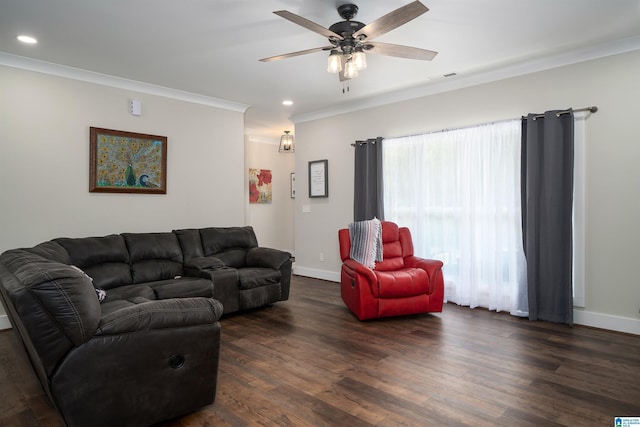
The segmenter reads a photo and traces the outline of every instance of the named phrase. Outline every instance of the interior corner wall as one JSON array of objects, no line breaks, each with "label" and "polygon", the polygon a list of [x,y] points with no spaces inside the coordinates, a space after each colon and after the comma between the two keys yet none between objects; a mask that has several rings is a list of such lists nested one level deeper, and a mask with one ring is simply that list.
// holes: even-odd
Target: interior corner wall
[{"label": "interior corner wall", "polygon": [[[11,248],[32,246],[55,237],[101,236],[112,233],[165,231],[189,227],[244,225],[245,213],[244,184],[244,114],[239,112],[14,68],[0,65],[0,252]],[[167,191],[166,195],[97,193],[89,193],[89,130],[90,126],[149,134],[167,136]],[[129,115],[129,98],[142,101],[142,116]]]},{"label": "interior corner wall", "polygon": [[[270,247],[294,253],[294,200],[291,196],[290,174],[294,172],[295,162],[295,154],[277,152],[279,139],[271,143],[246,141],[245,154],[245,190],[248,216],[247,223],[253,227],[257,237],[259,245],[265,247]],[[271,171],[272,177],[272,202],[267,204],[249,203],[248,190],[248,173],[250,169],[266,169]]]},{"label": "interior corner wall", "polygon": [[[380,136],[393,137],[522,117],[530,112],[540,112],[559,108],[597,106],[600,110],[586,120],[586,254],[585,313],[629,320],[640,334],[640,290],[635,269],[640,232],[637,223],[640,213],[640,169],[637,165],[640,155],[640,125],[635,104],[640,97],[640,50],[424,97],[322,119],[296,123],[296,171],[305,171],[310,160],[328,159],[329,197],[325,199],[309,199],[305,191],[298,191],[295,209],[296,273],[320,278],[339,280],[340,261],[336,232],[353,220],[353,192],[354,152],[350,144],[356,140]],[[298,187],[303,190],[308,184],[307,173],[298,175]]]}]

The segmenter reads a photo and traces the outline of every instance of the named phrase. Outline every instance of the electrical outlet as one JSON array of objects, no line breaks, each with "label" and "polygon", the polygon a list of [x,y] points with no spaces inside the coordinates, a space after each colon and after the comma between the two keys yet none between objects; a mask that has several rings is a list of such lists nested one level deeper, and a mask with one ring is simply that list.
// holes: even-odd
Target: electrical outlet
[{"label": "electrical outlet", "polygon": [[324,255],[325,254],[321,252],[319,256],[319,258],[320,262],[324,262],[325,260]]}]

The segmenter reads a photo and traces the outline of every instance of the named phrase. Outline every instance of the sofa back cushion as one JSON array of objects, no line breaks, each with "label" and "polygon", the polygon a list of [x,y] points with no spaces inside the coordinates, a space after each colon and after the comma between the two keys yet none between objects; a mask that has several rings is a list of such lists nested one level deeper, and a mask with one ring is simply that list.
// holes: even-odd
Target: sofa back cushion
[{"label": "sofa back cushion", "polygon": [[122,234],[126,243],[129,253],[131,265],[131,274],[133,279],[133,283],[142,283],[168,279],[172,279],[183,274],[183,258],[181,249],[176,235],[171,232],[164,232],[162,233],[126,233]]},{"label": "sofa back cushion", "polygon": [[246,226],[244,227],[216,227],[200,229],[200,233],[203,251],[205,256],[213,256],[222,260],[227,266],[237,268],[245,267],[246,263],[246,254],[249,249],[259,246],[252,226]]},{"label": "sofa back cushion", "polygon": [[70,264],[77,266],[93,279],[94,288],[108,289],[133,283],[130,271],[128,251],[123,237],[119,235],[109,235],[102,237],[70,238],[59,238],[53,240],[63,247],[69,255]]},{"label": "sofa back cushion", "polygon": [[59,244],[53,241],[49,241],[38,244],[34,247],[29,249],[29,252],[41,256],[46,259],[65,264],[69,265],[71,262],[68,252]]},{"label": "sofa back cushion", "polygon": [[204,256],[199,229],[181,229],[172,231],[177,237],[182,250],[182,252],[185,264],[195,258],[201,258]]}]

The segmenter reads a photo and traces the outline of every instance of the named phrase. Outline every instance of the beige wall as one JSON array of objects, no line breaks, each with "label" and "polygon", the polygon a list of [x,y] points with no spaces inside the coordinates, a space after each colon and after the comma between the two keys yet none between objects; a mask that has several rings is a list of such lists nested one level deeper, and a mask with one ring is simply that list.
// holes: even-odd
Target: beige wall
[{"label": "beige wall", "polygon": [[[246,215],[244,149],[244,113],[43,74],[0,65],[0,252],[11,248],[29,246],[60,236],[90,236],[124,232],[169,231],[174,228],[191,227],[245,225]],[[113,194],[89,193],[88,188],[89,126],[168,136],[167,195]],[[142,116],[138,117],[128,114],[128,101],[131,97],[142,101]]]},{"label": "beige wall", "polygon": [[[252,225],[257,236],[259,245],[294,252],[294,200],[290,196],[290,173],[294,172],[295,160],[295,154],[289,153],[278,153],[279,140],[275,140],[270,143],[246,141],[246,150],[245,161],[246,167],[245,176],[247,180],[245,186],[248,190],[248,169],[267,169],[272,171],[272,204],[248,204],[248,218],[247,223]],[[245,200],[248,200],[248,191]]]},{"label": "beige wall", "polygon": [[[337,240],[337,230],[346,226],[353,219],[353,149],[350,145],[354,140],[378,136],[391,137],[520,117],[524,114],[559,108],[597,106],[599,111],[587,119],[586,190],[586,307],[578,312],[578,322],[606,327],[620,320],[630,332],[640,333],[640,288],[635,271],[640,233],[637,222],[640,217],[640,122],[637,118],[637,103],[640,98],[640,52],[636,51],[509,79],[332,117],[296,123],[297,140],[296,171],[306,171],[308,160],[329,159],[329,199],[308,199],[306,192],[299,191],[296,201],[296,273],[333,280],[339,280],[340,263]],[[307,188],[307,172],[298,174],[299,188]],[[311,212],[302,212],[306,204]],[[324,254],[325,262],[320,261],[320,253]]]}]

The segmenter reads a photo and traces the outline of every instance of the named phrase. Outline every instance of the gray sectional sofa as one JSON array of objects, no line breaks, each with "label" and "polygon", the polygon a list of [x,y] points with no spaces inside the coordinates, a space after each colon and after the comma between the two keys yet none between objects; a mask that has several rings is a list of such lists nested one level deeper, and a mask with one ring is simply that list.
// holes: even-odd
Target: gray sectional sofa
[{"label": "gray sectional sofa", "polygon": [[259,246],[252,227],[231,227],[176,230],[159,233],[128,233],[98,237],[54,239],[31,248],[8,250],[0,256],[0,295],[12,325],[22,342],[41,384],[69,426],[148,425],[193,411],[215,401],[220,339],[219,319],[222,315],[268,305],[288,298],[291,275],[291,255],[286,252]]}]

